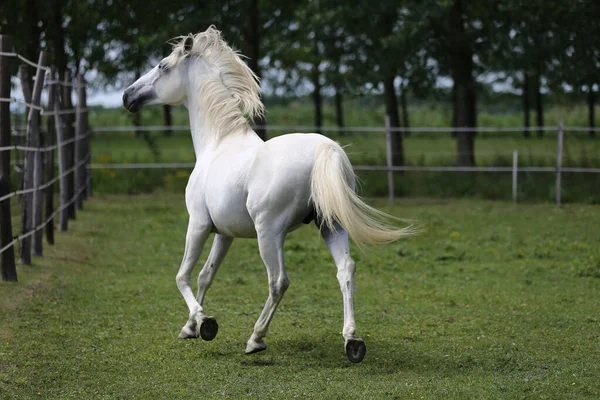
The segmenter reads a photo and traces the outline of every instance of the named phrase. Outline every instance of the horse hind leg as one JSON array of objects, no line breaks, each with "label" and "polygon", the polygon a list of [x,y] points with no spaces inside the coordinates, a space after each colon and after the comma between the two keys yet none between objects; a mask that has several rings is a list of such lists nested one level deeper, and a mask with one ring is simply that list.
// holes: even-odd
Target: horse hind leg
[{"label": "horse hind leg", "polygon": [[245,352],[248,354],[255,353],[266,349],[266,344],[263,339],[267,334],[268,328],[276,309],[289,285],[289,281],[284,267],[283,250],[283,234],[273,236],[258,233],[258,241],[260,253],[267,270],[269,286],[269,295],[262,311],[254,327],[254,331],[247,343]]},{"label": "horse hind leg", "polygon": [[335,230],[330,230],[325,227],[321,228],[321,234],[329,250],[332,255],[337,268],[337,276],[342,294],[343,298],[344,324],[342,333],[345,341],[345,349],[348,359],[355,363],[361,362],[366,353],[366,347],[363,340],[356,337],[356,327],[354,318],[353,301],[353,295],[355,286],[354,281],[354,276],[356,268],[356,264],[349,255],[348,234],[340,225],[336,223]]}]

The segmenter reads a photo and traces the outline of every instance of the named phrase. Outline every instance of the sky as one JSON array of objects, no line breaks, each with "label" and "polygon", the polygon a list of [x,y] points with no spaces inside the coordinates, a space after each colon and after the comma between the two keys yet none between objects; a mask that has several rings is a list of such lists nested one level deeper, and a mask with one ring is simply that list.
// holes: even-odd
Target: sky
[{"label": "sky", "polygon": [[100,91],[100,90],[95,93],[89,93],[87,101],[88,105],[101,105],[108,108],[111,107],[117,107],[122,105],[123,90],[115,91]]}]

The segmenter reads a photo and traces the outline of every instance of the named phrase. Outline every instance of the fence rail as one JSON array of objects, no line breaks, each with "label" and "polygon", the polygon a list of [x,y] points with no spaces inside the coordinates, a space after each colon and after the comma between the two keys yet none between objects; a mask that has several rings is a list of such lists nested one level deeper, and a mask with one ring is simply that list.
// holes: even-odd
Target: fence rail
[{"label": "fence rail", "polygon": [[[301,132],[357,132],[361,133],[372,132],[379,133],[392,132],[415,133],[442,133],[465,132],[497,132],[501,133],[530,131],[531,132],[553,132],[557,131],[557,126],[505,127],[478,127],[474,128],[466,127],[461,128],[451,127],[394,127],[386,128],[385,126],[353,127],[322,126],[302,125],[255,125],[253,129],[268,129],[272,131]],[[140,126],[136,127],[118,126],[103,126],[94,128],[94,133],[107,133],[139,131],[190,131],[190,125],[173,125],[169,126],[161,125],[154,125],[152,126]],[[600,132],[600,127],[563,126],[564,132],[590,132],[588,131]]]},{"label": "fence rail", "polygon": [[[523,172],[533,172],[556,173],[556,202],[560,206],[561,196],[561,173],[600,173],[600,168],[570,167],[562,167],[563,151],[563,133],[568,132],[579,132],[600,131],[600,128],[565,126],[561,123],[557,126],[531,127],[495,127],[461,128],[422,127],[412,128],[390,128],[387,121],[385,127],[337,127],[291,126],[269,125],[269,130],[286,131],[313,131],[334,132],[342,130],[346,132],[385,133],[386,147],[386,165],[354,165],[354,169],[358,171],[378,171],[387,172],[388,178],[388,190],[390,203],[394,201],[394,173],[410,171],[435,172],[499,172],[512,174],[512,197],[516,202],[517,198],[518,173]],[[526,130],[532,131],[557,132],[557,143],[556,152],[535,152],[527,151],[527,155],[541,155],[555,158],[556,162],[554,166],[518,166],[519,154],[517,150],[503,153],[494,152],[488,154],[495,155],[503,154],[510,155],[513,161],[512,166],[436,166],[406,165],[400,166],[392,164],[392,133],[397,132],[411,133],[428,132],[446,133],[457,132],[522,132]],[[86,167],[90,169],[119,169],[123,170],[140,169],[190,169],[194,167],[195,163],[171,163],[92,163]],[[126,132],[137,131],[188,131],[190,126],[182,125],[172,126],[112,127],[99,127],[94,129],[94,133]],[[451,154],[447,152],[425,152],[418,155],[445,154]],[[450,153],[455,157],[457,153]],[[476,153],[480,155],[485,153]]]},{"label": "fence rail", "polygon": [[[47,66],[47,54],[41,51],[38,62],[31,61],[13,50],[11,37],[0,34],[0,255],[2,259],[2,280],[17,281],[14,252],[16,244],[20,243],[20,259],[22,264],[31,265],[31,255],[43,256],[43,230],[46,229],[47,244],[54,244],[54,218],[60,215],[61,231],[68,230],[68,219],[75,219],[76,209],[83,208],[83,201],[90,192],[91,176],[86,167],[91,161],[89,141],[91,133],[88,121],[84,80],[79,75],[76,82],[71,82],[68,73],[60,80],[54,68]],[[10,103],[25,105],[26,122],[24,135],[15,135],[11,127]],[[19,76],[23,93],[22,99],[11,95],[11,72],[13,67],[11,59],[18,59],[25,63],[19,67]],[[13,237],[11,202],[21,201],[21,232]],[[10,160],[12,154],[22,161],[22,168],[18,169]],[[71,106],[72,89],[77,89],[77,107]],[[60,195],[58,205],[54,207],[55,187],[58,182]],[[47,91],[47,106],[41,103],[43,90]],[[19,181],[20,188],[12,191],[13,181]],[[31,67],[36,69],[30,80],[27,70]],[[41,129],[43,117],[46,117],[46,131]],[[15,177],[11,169],[13,165],[18,173]],[[12,145],[13,138],[19,142]],[[29,88],[32,80],[34,88]],[[59,173],[55,173],[57,166]]]}]

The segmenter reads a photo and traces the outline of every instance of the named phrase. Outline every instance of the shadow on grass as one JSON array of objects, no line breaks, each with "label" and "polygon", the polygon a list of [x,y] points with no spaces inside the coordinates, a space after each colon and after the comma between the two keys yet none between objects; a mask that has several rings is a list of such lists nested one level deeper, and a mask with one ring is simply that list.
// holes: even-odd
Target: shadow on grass
[{"label": "shadow on grass", "polygon": [[350,368],[361,368],[370,373],[380,375],[396,374],[406,372],[417,373],[424,376],[443,374],[457,376],[469,374],[478,369],[486,374],[494,374],[500,372],[508,373],[523,366],[517,358],[508,357],[505,363],[496,362],[494,357],[484,360],[481,354],[473,354],[466,352],[457,352],[441,346],[425,349],[420,346],[410,347],[404,341],[396,342],[385,340],[366,340],[367,354],[363,362],[356,364],[351,363],[345,355],[342,337],[316,337],[305,334],[298,334],[291,338],[273,340],[269,341],[269,348],[264,352],[247,356],[239,363],[244,366],[259,367],[282,365],[295,365],[299,367],[336,370]]}]

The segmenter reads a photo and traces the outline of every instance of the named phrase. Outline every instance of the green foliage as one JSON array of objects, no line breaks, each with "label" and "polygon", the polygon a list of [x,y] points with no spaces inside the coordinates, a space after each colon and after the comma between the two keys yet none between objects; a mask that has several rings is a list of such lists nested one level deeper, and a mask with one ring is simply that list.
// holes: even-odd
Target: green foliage
[{"label": "green foliage", "polygon": [[182,195],[159,194],[151,196],[93,196],[66,233],[57,233],[57,245],[45,247],[45,257],[35,259],[33,267],[18,266],[19,284],[0,283],[0,385],[5,398],[244,398],[398,398],[417,399],[518,398],[595,399],[599,397],[600,356],[597,293],[600,281],[594,271],[600,258],[599,214],[596,207],[578,205],[559,208],[547,205],[516,205],[500,202],[409,199],[389,208],[379,201],[373,205],[399,216],[417,219],[424,227],[424,233],[395,244],[369,249],[364,255],[355,248],[350,249],[357,264],[355,306],[358,331],[369,350],[363,363],[352,366],[343,354],[341,297],[333,263],[314,226],[304,227],[288,236],[284,250],[291,285],[276,314],[267,339],[267,351],[246,357],[242,351],[267,295],[266,275],[254,240],[236,240],[206,297],[206,311],[216,316],[221,329],[213,342],[176,339],[189,313],[173,279],[182,256],[187,217]]}]

